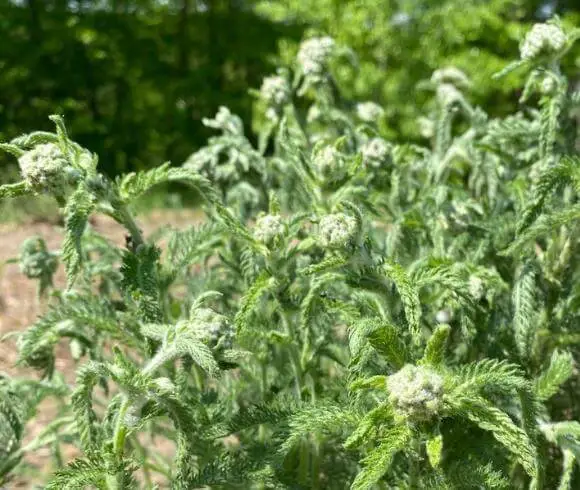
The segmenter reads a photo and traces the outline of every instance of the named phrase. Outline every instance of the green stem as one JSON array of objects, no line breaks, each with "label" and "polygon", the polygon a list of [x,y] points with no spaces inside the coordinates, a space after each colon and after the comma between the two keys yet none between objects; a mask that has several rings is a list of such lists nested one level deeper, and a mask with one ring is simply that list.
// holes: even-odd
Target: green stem
[{"label": "green stem", "polygon": [[117,219],[119,223],[125,226],[131,237],[132,241],[133,249],[136,250],[138,246],[143,245],[145,242],[141,231],[127,207],[124,203],[119,202],[114,204],[114,207],[117,212]]},{"label": "green stem", "polygon": [[[119,462],[122,460],[123,456],[127,432],[127,428],[125,424],[125,417],[130,405],[129,399],[125,396],[122,402],[117,415],[113,436],[113,450],[116,461]],[[106,479],[107,487],[111,490],[122,490],[124,486],[123,484],[124,476],[122,471],[112,475],[107,475]]]}]

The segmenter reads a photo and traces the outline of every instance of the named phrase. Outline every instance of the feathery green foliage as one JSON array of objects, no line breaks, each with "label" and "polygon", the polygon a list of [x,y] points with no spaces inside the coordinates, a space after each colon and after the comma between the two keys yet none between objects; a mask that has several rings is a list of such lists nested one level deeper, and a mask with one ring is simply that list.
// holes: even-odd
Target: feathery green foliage
[{"label": "feathery green foliage", "polygon": [[[336,70],[353,62],[330,37],[305,39],[291,68],[266,79],[259,93],[258,149],[244,132],[242,120],[223,106],[205,125],[220,132],[182,164],[125,175],[113,181],[98,172],[96,156],[71,140],[60,117],[53,117],[56,133],[35,132],[1,147],[20,161],[23,182],[0,187],[0,197],[44,193],[55,198],[65,219],[65,236],[61,252],[48,251],[41,242],[29,242],[18,261],[29,278],[44,278],[44,315],[18,336],[19,362],[41,372],[43,380],[0,379],[0,478],[7,481],[31,452],[47,446],[55,457],[54,475],[45,477],[47,488],[241,488],[382,489],[577,488],[580,450],[580,402],[575,365],[579,352],[580,258],[575,101],[560,65],[577,34],[554,20],[533,28],[523,40],[518,68],[527,78],[521,112],[497,119],[473,103],[468,76],[456,68],[442,68],[433,73],[430,145],[395,144],[380,121],[385,109],[371,103],[348,106]],[[156,184],[183,181],[203,197],[204,222],[182,231],[165,228],[145,238],[133,204]],[[50,395],[60,402],[58,416],[29,444],[24,429],[42,400]],[[106,214],[126,230],[125,244],[114,245],[89,227],[92,214]],[[64,344],[77,364],[76,379],[69,385],[61,381],[56,360]],[[69,278],[67,291],[55,290],[51,280],[60,257]],[[61,447],[72,443],[81,454],[76,460],[63,462]]]}]

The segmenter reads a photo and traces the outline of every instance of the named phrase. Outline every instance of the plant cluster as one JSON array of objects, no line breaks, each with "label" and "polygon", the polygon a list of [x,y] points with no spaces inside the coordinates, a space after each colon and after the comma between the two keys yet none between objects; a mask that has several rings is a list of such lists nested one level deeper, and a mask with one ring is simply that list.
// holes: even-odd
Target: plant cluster
[{"label": "plant cluster", "polygon": [[[503,71],[519,70],[527,75],[521,111],[498,120],[470,102],[470,79],[456,67],[443,67],[432,76],[433,110],[419,121],[430,144],[394,144],[381,131],[382,107],[366,100],[352,108],[345,105],[331,65],[343,48],[328,37],[311,38],[301,45],[294,70],[279,70],[256,93],[263,116],[257,147],[245,136],[242,121],[225,107],[204,124],[221,132],[179,167],[167,165],[110,180],[98,172],[98,157],[69,138],[62,117],[52,116],[57,132],[32,132],[0,146],[19,160],[23,180],[0,187],[0,198],[48,192],[61,206],[66,234],[60,252],[49,251],[41,240],[26,242],[19,259],[23,272],[39,282],[47,311],[18,337],[19,363],[39,370],[41,380],[3,377],[0,382],[0,479],[9,480],[28,453],[47,446],[53,452],[56,468],[45,489],[102,488],[387,489],[576,488],[580,481],[576,467],[580,452],[580,400],[575,362],[579,357],[580,251],[580,163],[574,109],[580,105],[580,93],[571,90],[559,63],[580,33],[562,28],[557,19],[534,27],[521,43],[521,58]],[[205,222],[184,231],[163,227],[151,237],[143,236],[132,205],[156,185],[176,181],[186,183],[204,198]],[[24,427],[46,396],[63,401],[61,410],[36,438],[24,444]],[[97,212],[109,216],[126,229],[126,246],[117,247],[91,229],[88,218]],[[55,368],[56,348],[66,343],[78,365],[75,382],[69,385]],[[66,266],[67,289],[55,290],[52,279],[58,259]],[[62,462],[62,447],[72,444],[83,454],[71,462]],[[172,442],[168,455],[157,449],[161,440]]]}]

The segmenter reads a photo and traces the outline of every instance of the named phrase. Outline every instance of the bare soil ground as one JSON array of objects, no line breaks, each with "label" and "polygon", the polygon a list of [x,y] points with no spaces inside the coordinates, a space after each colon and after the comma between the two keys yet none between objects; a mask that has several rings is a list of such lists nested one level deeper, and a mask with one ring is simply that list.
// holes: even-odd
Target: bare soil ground
[{"label": "bare soil ground", "polygon": [[[51,223],[36,222],[25,224],[0,224],[0,338],[9,332],[24,330],[43,312],[43,305],[36,299],[36,284],[21,274],[17,264],[4,264],[5,261],[18,256],[20,246],[25,239],[33,235],[39,235],[45,240],[49,249],[59,249],[61,244],[63,235],[59,226]],[[176,228],[186,228],[200,221],[202,216],[199,211],[192,210],[169,211],[162,210],[152,212],[139,221],[146,236],[164,225],[170,225]],[[52,465],[49,450],[37,452],[26,460],[27,466],[18,479],[11,482],[7,488],[31,488],[39,481],[38,476],[50,471]],[[13,376],[38,377],[33,371],[15,366],[17,351],[14,337],[9,337],[0,343],[0,372]],[[47,400],[40,408],[36,418],[32,421],[27,429],[28,440],[50,421],[58,408],[54,401]],[[111,220],[99,217],[91,223],[95,229],[119,245],[124,244],[124,231],[119,225]],[[66,346],[57,350],[57,370],[64,374],[67,381],[72,382],[77,368]],[[65,285],[64,272],[61,266],[56,277],[56,286],[61,287]],[[75,449],[71,447],[66,449],[64,456],[68,460],[75,456]]]}]

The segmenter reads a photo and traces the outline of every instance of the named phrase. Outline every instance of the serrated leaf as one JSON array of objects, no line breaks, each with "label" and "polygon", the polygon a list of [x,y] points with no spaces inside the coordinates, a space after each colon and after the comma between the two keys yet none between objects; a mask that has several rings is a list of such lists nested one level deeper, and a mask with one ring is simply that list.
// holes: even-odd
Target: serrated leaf
[{"label": "serrated leaf", "polygon": [[573,358],[571,354],[567,352],[554,351],[550,360],[550,363],[546,370],[541,374],[536,382],[536,393],[539,400],[544,401],[555,395],[558,391],[561,385],[569,379],[573,373]]},{"label": "serrated leaf", "polygon": [[95,202],[93,198],[85,189],[81,187],[71,195],[67,202],[64,212],[65,216],[65,229],[66,233],[63,244],[62,259],[65,265],[67,278],[68,288],[72,287],[78,273],[83,260],[81,240],[87,224],[89,217],[95,206]]},{"label": "serrated leaf", "polygon": [[441,433],[427,440],[426,445],[426,450],[428,458],[430,463],[433,468],[438,468],[440,464],[442,456],[443,444],[443,439]]},{"label": "serrated leaf", "polygon": [[388,471],[395,455],[407,445],[411,438],[411,431],[406,426],[399,426],[386,431],[384,438],[376,448],[372,449],[362,462],[364,467],[357,475],[351,486],[351,490],[370,490]]},{"label": "serrated leaf", "polygon": [[21,180],[21,182],[10,184],[0,186],[0,199],[14,198],[20,196],[31,195],[34,193],[28,189],[25,182]]},{"label": "serrated leaf", "polygon": [[401,297],[403,304],[408,327],[414,340],[418,341],[420,337],[420,322],[422,314],[418,291],[415,286],[411,281],[405,270],[399,264],[393,263],[388,263],[383,266],[385,272],[388,278],[393,281]]}]

